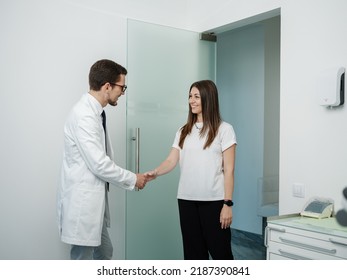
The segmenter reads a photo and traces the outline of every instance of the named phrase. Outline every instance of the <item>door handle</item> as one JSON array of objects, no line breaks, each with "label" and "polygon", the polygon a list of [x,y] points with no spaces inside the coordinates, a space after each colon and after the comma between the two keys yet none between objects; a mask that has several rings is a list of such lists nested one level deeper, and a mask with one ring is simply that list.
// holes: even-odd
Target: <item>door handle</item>
[{"label": "door handle", "polygon": [[[135,173],[139,173],[140,167],[140,128],[136,128],[135,131],[135,136],[132,137],[132,140],[135,141]],[[135,191],[139,191],[139,188],[137,187],[135,187]]]}]

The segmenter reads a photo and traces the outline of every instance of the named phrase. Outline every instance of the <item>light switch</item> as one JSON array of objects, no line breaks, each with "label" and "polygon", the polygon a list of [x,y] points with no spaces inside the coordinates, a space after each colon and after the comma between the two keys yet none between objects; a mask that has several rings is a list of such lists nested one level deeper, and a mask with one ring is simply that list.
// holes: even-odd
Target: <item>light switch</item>
[{"label": "light switch", "polygon": [[294,183],[292,187],[292,193],[294,197],[304,198],[305,196],[305,187],[303,183]]}]

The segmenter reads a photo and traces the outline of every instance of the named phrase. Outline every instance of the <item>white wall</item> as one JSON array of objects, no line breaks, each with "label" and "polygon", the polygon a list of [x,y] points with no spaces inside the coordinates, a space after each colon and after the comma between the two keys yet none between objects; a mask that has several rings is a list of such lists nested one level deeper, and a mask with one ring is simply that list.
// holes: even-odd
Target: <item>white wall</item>
[{"label": "white wall", "polygon": [[[341,208],[342,190],[347,183],[347,168],[346,164],[347,156],[347,131],[346,127],[347,111],[346,104],[341,108],[330,110],[317,105],[317,81],[320,72],[332,66],[347,66],[347,37],[344,36],[347,26],[346,18],[347,2],[343,0],[323,1],[306,0],[308,1],[284,1],[281,10],[282,21],[281,38],[281,83],[280,160],[280,210],[282,214],[300,211],[305,201],[312,196],[330,197],[335,200],[336,209]],[[303,183],[306,187],[305,199],[292,197],[292,183]]]},{"label": "white wall", "polygon": [[[0,32],[1,36],[0,57],[1,104],[0,123],[3,132],[0,141],[1,164],[0,213],[1,226],[0,259],[47,259],[68,258],[68,248],[60,243],[56,230],[55,219],[55,192],[62,153],[62,129],[67,113],[87,87],[87,76],[90,65],[97,59],[107,57],[126,64],[126,17],[198,31],[203,31],[242,20],[273,9],[281,7],[281,82],[280,157],[280,210],[282,214],[300,211],[305,200],[291,197],[292,183],[299,182],[306,184],[306,198],[315,195],[332,197],[338,206],[343,186],[347,183],[347,173],[345,169],[347,134],[344,123],[347,113],[345,107],[330,111],[317,105],[315,100],[317,76],[321,70],[332,65],[347,66],[347,38],[343,35],[346,29],[345,12],[347,8],[347,2],[343,0],[294,0],[290,1],[270,0],[259,1],[255,0],[174,1],[148,0],[127,1],[95,0],[81,1],[9,0],[0,2]],[[109,112],[115,149],[120,165],[125,163],[124,145],[125,105],[123,98],[116,110]],[[122,223],[123,212],[113,218]]]},{"label": "white wall", "polygon": [[[99,58],[111,58],[122,64],[126,64],[126,19],[101,12],[81,8],[66,2],[37,0],[32,1],[16,0],[0,2],[0,29],[1,39],[0,66],[1,96],[0,124],[2,131],[0,150],[1,157],[0,218],[1,222],[0,259],[69,259],[68,246],[63,246],[59,239],[55,218],[55,197],[63,146],[63,125],[68,112],[81,95],[88,90],[88,74],[90,65]],[[125,139],[125,98],[122,98],[116,110],[108,110],[110,130],[114,137],[114,147],[121,165],[125,162],[124,149]],[[123,233],[115,234],[117,227],[113,226],[112,230],[116,246]],[[113,220],[124,219],[116,213],[112,216]],[[112,200],[114,208],[116,195]]]}]

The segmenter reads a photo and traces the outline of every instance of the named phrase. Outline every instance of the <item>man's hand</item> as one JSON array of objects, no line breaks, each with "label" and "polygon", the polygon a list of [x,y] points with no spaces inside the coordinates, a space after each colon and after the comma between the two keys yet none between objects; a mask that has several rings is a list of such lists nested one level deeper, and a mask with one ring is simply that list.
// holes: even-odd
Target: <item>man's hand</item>
[{"label": "man's hand", "polygon": [[136,174],[137,179],[136,182],[135,186],[139,188],[139,189],[143,189],[145,186],[147,182],[147,175],[138,173],[139,174]]}]

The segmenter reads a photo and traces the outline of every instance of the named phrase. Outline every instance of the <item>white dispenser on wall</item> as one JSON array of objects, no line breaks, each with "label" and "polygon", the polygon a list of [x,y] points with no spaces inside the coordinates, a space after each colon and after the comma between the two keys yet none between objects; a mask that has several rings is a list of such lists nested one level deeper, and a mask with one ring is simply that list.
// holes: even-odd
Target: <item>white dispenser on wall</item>
[{"label": "white dispenser on wall", "polygon": [[318,99],[319,105],[331,107],[343,105],[344,103],[344,96],[345,74],[345,67],[334,67],[336,68],[325,69],[319,76],[318,85],[319,101]]}]

